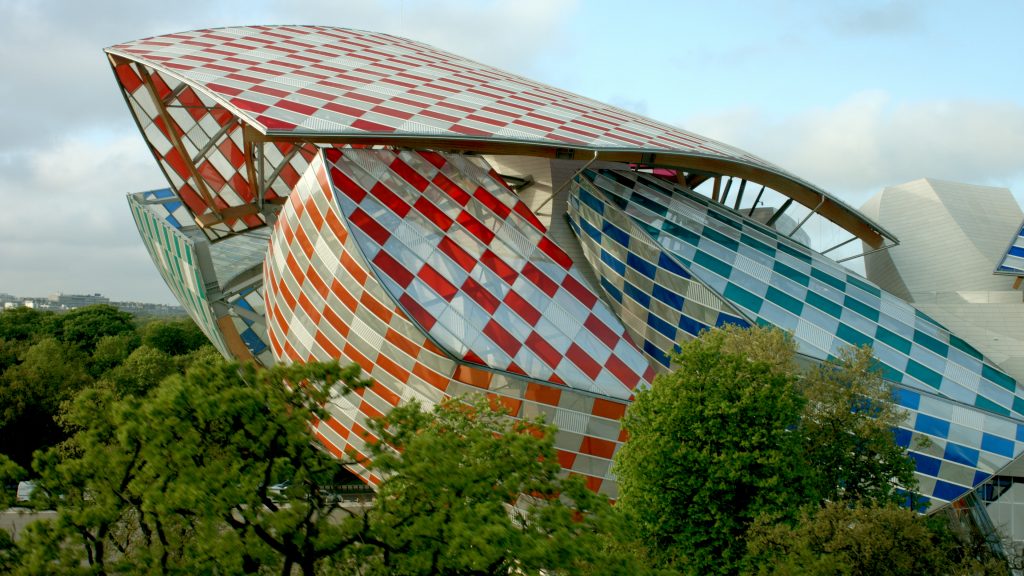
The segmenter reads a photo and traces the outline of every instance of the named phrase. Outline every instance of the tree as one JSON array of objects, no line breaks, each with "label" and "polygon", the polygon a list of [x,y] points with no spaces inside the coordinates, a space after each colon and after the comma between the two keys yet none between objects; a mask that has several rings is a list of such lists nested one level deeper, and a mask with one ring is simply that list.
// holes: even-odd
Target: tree
[{"label": "tree", "polygon": [[[265,573],[461,574],[490,573],[553,574],[636,574],[638,563],[626,556],[606,558],[602,553],[617,535],[617,516],[604,497],[588,492],[578,480],[559,478],[551,429],[539,423],[515,423],[492,411],[485,400],[466,407],[454,401],[426,414],[414,406],[399,408],[373,428],[385,442],[375,446],[370,470],[383,479],[377,504],[362,515],[345,512],[332,490],[342,464],[315,445],[310,421],[326,416],[323,407],[335,381],[345,394],[362,385],[357,366],[343,369],[334,364],[279,366],[265,370],[221,361],[194,363],[185,376],[171,376],[145,396],[118,396],[112,388],[97,386],[81,392],[64,416],[76,433],[66,444],[39,455],[41,505],[55,505],[59,518],[36,526],[19,545],[19,556],[37,573],[74,573],[84,566],[93,573]],[[270,486],[288,483],[283,495],[274,496]],[[518,497],[525,513],[511,509]]]},{"label": "tree", "polygon": [[54,312],[42,311],[25,307],[18,307],[0,312],[0,338],[12,341],[26,340],[31,341],[43,335],[53,335],[59,322],[58,318]]},{"label": "tree", "polygon": [[[49,450],[37,459],[42,493],[58,497],[43,503],[57,508],[58,518],[26,554],[58,571],[69,563],[84,562],[100,573],[249,572],[263,566],[283,566],[287,575],[294,564],[306,573],[334,549],[332,544],[346,527],[330,520],[339,505],[322,490],[333,480],[340,464],[312,444],[309,419],[321,415],[330,385],[341,379],[346,387],[356,384],[357,368],[343,370],[335,364],[279,367],[257,372],[253,367],[221,362],[195,364],[185,377],[171,376],[144,398],[132,395],[121,398],[110,388],[93,388],[80,395],[66,415],[66,422],[78,431],[66,446]],[[311,488],[282,506],[271,497],[269,486],[282,481]],[[312,384],[325,381],[323,389]]]},{"label": "tree", "polygon": [[657,377],[649,389],[638,392],[622,423],[630,438],[617,455],[615,467],[621,492],[619,503],[633,523],[637,535],[649,554],[661,565],[675,568],[689,574],[724,574],[736,572],[745,554],[744,534],[758,516],[778,520],[792,518],[808,497],[803,480],[809,472],[800,453],[801,437],[796,431],[805,402],[796,389],[793,340],[780,331],[758,328],[745,330],[727,326],[684,344],[674,359],[679,367],[675,372]]},{"label": "tree", "polygon": [[[777,330],[755,328],[748,331],[729,327],[684,345],[676,359],[678,371],[656,380],[651,390],[640,393],[622,422],[631,436],[615,462],[623,495],[620,503],[637,527],[638,539],[662,564],[693,573],[734,573],[744,567],[745,535],[754,521],[759,522],[759,538],[766,537],[765,525],[778,525],[778,535],[793,526],[799,515],[804,525],[837,517],[837,509],[864,510],[860,522],[892,523],[908,538],[917,538],[918,524],[905,524],[889,507],[915,494],[914,464],[895,440],[893,431],[905,414],[893,401],[891,388],[879,375],[870,348],[842,350],[836,361],[816,364],[803,372],[798,371],[793,341]],[[806,570],[846,570],[847,560],[818,551]],[[783,573],[792,567],[782,562],[779,569]]]},{"label": "tree", "polygon": [[[219,565],[227,558],[241,567],[253,567],[277,558],[283,574],[290,574],[293,566],[310,576],[321,561],[351,542],[351,525],[333,520],[340,503],[327,492],[340,469],[340,463],[316,446],[310,430],[310,419],[326,417],[324,407],[335,383],[343,394],[366,384],[358,379],[359,367],[340,368],[336,363],[280,366],[258,371],[252,366],[221,362],[195,364],[184,378],[172,378],[164,383],[141,410],[126,421],[138,436],[146,466],[133,484],[158,520],[181,520],[189,532],[207,534],[206,540],[185,542],[193,558],[202,558]],[[269,487],[284,481],[292,486],[286,507],[275,501]],[[172,559],[163,548],[159,557],[161,565]],[[174,426],[149,426],[152,421],[174,422]],[[237,542],[249,543],[238,551]]]},{"label": "tree", "polygon": [[128,395],[143,396],[150,390],[157,387],[164,379],[177,371],[175,363],[171,356],[147,345],[143,345],[132,351],[123,361],[107,372],[103,381],[112,385],[118,396],[123,397]]},{"label": "tree", "polygon": [[[22,467],[29,468],[34,450],[53,446],[68,436],[56,423],[62,405],[81,390],[99,381],[106,386],[113,386],[121,396],[143,394],[173,372],[183,373],[192,362],[217,354],[208,344],[196,347],[196,334],[205,339],[188,319],[154,323],[172,326],[171,331],[151,330],[148,334],[180,335],[182,339],[175,350],[181,355],[171,356],[153,347],[139,348],[142,339],[131,316],[108,306],[90,306],[59,315],[27,308],[12,309],[0,313],[0,452],[14,458]],[[172,337],[162,339],[164,346],[174,346]]]},{"label": "tree", "polygon": [[350,566],[363,566],[366,574],[428,575],[433,574],[641,574],[642,565],[627,554],[609,554],[607,548],[616,537],[621,537],[619,519],[605,497],[589,492],[578,478],[560,479],[554,444],[554,429],[539,422],[513,422],[482,398],[468,405],[456,400],[440,404],[430,413],[423,413],[415,404],[399,407],[373,426],[382,441],[374,446],[372,470],[383,477],[375,506],[365,515],[369,545],[349,550]]},{"label": "tree", "polygon": [[74,309],[59,316],[59,333],[64,341],[76,345],[79,349],[91,354],[99,340],[103,337],[133,332],[135,329],[132,315],[108,304],[97,304]]},{"label": "tree", "polygon": [[891,388],[881,377],[869,347],[842,350],[836,362],[815,365],[799,381],[799,389],[808,401],[800,425],[800,433],[804,441],[802,451],[814,473],[812,477],[819,501],[880,504],[887,502],[903,502],[916,486],[914,465],[904,449],[895,442],[893,431],[904,419],[904,412],[894,401]]},{"label": "tree", "polygon": [[[15,494],[8,490],[8,486],[15,486],[24,475],[24,470],[10,459],[0,453],[0,510],[5,510],[11,507],[15,502]],[[0,573],[9,573],[20,564],[20,554],[10,534],[4,529],[0,529]]]},{"label": "tree", "polygon": [[125,361],[128,357],[142,343],[136,331],[115,335],[102,336],[97,342],[90,361],[90,373],[97,378],[101,377],[104,373]]},{"label": "tree", "polygon": [[921,574],[1008,575],[1006,562],[982,547],[977,555],[964,555],[962,543],[937,519],[926,518],[913,511],[899,508],[892,503],[866,503],[861,506],[850,506],[848,502],[831,502],[821,508],[807,507],[796,525],[759,522],[752,528],[749,540],[751,573],[763,575],[856,575],[915,576]]},{"label": "tree", "polygon": [[86,369],[87,357],[76,348],[48,336],[28,348],[19,364],[9,367],[0,378],[0,452],[9,456],[22,467],[28,468],[31,463],[33,453],[36,449],[55,444],[67,437],[54,419],[62,402],[70,399],[80,390],[93,382]]},{"label": "tree", "polygon": [[153,320],[141,326],[142,343],[172,356],[180,356],[196,350],[209,343],[207,338],[191,319],[183,318],[168,320]]},{"label": "tree", "polygon": [[7,370],[6,369],[19,363],[20,359],[31,345],[30,341],[24,340],[11,340],[0,338],[0,374]]},{"label": "tree", "polygon": [[83,390],[67,407],[61,418],[62,423],[75,434],[64,443],[36,453],[34,468],[40,475],[33,498],[34,506],[41,509],[57,509],[59,513],[56,520],[34,522],[24,534],[19,546],[25,565],[22,572],[28,574],[75,574],[84,564],[97,574],[109,573],[108,559],[111,551],[126,554],[130,547],[130,533],[134,525],[132,518],[137,511],[128,500],[126,485],[132,476],[139,459],[139,448],[127,438],[118,436],[119,412],[114,391],[106,387],[91,387]]}]

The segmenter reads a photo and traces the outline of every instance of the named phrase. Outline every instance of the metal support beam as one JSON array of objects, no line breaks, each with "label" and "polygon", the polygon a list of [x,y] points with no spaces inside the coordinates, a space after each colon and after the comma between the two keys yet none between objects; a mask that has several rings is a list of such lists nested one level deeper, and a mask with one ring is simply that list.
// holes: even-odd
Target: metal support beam
[{"label": "metal support beam", "polygon": [[742,179],[736,200],[734,204],[734,210],[739,210],[740,205],[742,201],[747,181],[746,179]]},{"label": "metal support beam", "polygon": [[763,184],[755,199],[753,204],[749,210],[747,216],[750,217],[752,216],[755,210],[761,199],[766,187]]},{"label": "metal support beam", "polygon": [[809,213],[788,233],[787,237],[790,238],[817,212],[826,200],[826,196],[822,195],[821,200],[815,208]]},{"label": "metal support beam", "polygon": [[539,210],[543,207],[555,197],[578,176],[584,172],[592,164],[598,159],[599,151],[595,150],[591,159],[589,160],[555,190],[552,192],[551,196],[538,206],[536,210]]},{"label": "metal support beam", "polygon": [[720,201],[723,205],[727,203],[728,198],[732,183],[734,178],[730,177],[726,184],[725,189],[723,193]]},{"label": "metal support beam", "polygon": [[716,175],[714,178],[714,185],[712,195],[712,200],[718,203],[719,199],[719,195],[721,179],[721,176]]},{"label": "metal support beam", "polygon": [[842,263],[851,260],[863,257],[868,255],[887,250],[892,247],[898,245],[894,243],[895,244],[886,245],[869,251],[863,252],[860,254],[851,256],[837,260],[835,261],[838,263]]},{"label": "metal support beam", "polygon": [[854,236],[850,238],[835,245],[820,253],[822,255],[824,255],[835,250],[852,242],[859,239],[858,237]]},{"label": "metal support beam", "polygon": [[793,202],[793,198],[788,198],[779,209],[776,210],[776,211],[766,223],[766,226],[773,227],[775,223],[790,206]]}]

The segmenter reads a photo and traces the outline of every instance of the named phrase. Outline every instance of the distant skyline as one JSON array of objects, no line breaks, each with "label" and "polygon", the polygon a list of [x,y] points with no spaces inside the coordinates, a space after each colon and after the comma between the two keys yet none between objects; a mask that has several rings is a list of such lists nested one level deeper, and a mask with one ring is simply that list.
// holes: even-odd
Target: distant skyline
[{"label": "distant skyline", "polygon": [[175,303],[145,251],[127,206],[125,194],[167,186],[117,90],[102,49],[126,40],[198,28],[245,24],[313,23],[379,31],[414,38],[428,44],[724,141],[758,155],[826,189],[854,207],[885,186],[926,177],[1011,188],[1019,202],[1024,198],[1024,75],[1019,73],[1024,41],[1018,29],[1024,18],[1024,3],[1012,1],[979,3],[910,1],[789,2],[785,1],[643,2],[520,0],[362,1],[272,0],[212,3],[189,0],[169,4],[0,0],[0,122],[5,134],[0,149],[0,286],[14,295],[100,292],[114,300]]}]

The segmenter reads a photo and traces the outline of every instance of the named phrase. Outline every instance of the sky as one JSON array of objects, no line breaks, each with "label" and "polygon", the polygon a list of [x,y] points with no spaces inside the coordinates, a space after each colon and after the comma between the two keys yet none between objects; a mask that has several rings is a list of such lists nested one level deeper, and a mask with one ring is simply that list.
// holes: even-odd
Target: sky
[{"label": "sky", "polygon": [[249,24],[319,24],[378,31],[409,37],[478,61],[688,129],[754,153],[857,206],[884,187],[926,177],[1010,188],[1024,204],[1024,33],[1024,2],[880,1],[789,1],[403,0],[285,0],[141,2],[0,0],[0,253],[0,291],[22,296],[99,292],[115,300],[174,303],[139,238],[124,195],[167,186],[119,94],[102,49],[124,41],[192,29]]}]

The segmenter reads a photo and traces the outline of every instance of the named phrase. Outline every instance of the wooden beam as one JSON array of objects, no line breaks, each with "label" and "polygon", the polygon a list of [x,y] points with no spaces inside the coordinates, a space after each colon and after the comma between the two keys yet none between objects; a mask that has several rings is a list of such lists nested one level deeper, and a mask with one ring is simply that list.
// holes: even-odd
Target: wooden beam
[{"label": "wooden beam", "polygon": [[1019,289],[1022,283],[1023,280],[1024,282],[1024,277],[1018,276],[1017,276],[1014,281],[1012,287],[1014,290]]},{"label": "wooden beam", "polygon": [[685,188],[692,189],[687,182],[687,174],[681,170],[676,171],[676,181],[678,185]]},{"label": "wooden beam", "polygon": [[234,220],[246,216],[259,214],[259,208],[254,204],[243,204],[245,205],[233,206],[221,209],[218,213],[207,213],[195,219],[197,224],[201,227],[205,228],[229,220]]},{"label": "wooden beam", "polygon": [[235,326],[230,316],[226,315],[217,318],[217,324],[228,348],[232,355],[243,361],[252,361],[254,358],[251,352],[245,344]]},{"label": "wooden beam", "polygon": [[698,186],[713,176],[700,173],[688,172],[686,178],[685,186],[691,190],[693,190]]},{"label": "wooden beam", "polygon": [[[686,167],[746,179],[766,186],[788,197],[810,209],[814,209],[821,200],[821,193],[803,184],[762,168],[739,163],[725,159],[701,157],[672,156],[658,153],[657,164],[669,167]],[[885,241],[881,233],[855,213],[828,197],[818,210],[819,214],[856,236],[875,249],[882,247]],[[602,154],[602,160],[620,161],[617,154]]]},{"label": "wooden beam", "polygon": [[124,64],[131,64],[133,61],[117,55],[109,53],[107,53],[108,59],[112,66],[115,67]]},{"label": "wooden beam", "polygon": [[[600,151],[602,161],[650,165],[727,177],[736,177],[766,186],[811,209],[819,205],[821,194],[819,190],[762,167],[754,166],[729,158],[691,155],[679,152],[665,151],[656,152],[633,150]],[[269,142],[278,141],[301,143],[343,143],[374,144],[406,148],[420,148],[465,153],[521,155],[550,158],[565,158],[567,153],[575,160],[589,160],[593,155],[593,149],[581,148],[568,148],[547,143],[530,143],[452,138],[407,137],[382,135],[355,136],[351,135],[339,136],[275,134],[256,133],[253,140]],[[855,212],[827,198],[817,213],[859,238],[873,248],[881,248],[885,242],[885,237]],[[700,182],[690,185],[691,189]],[[717,202],[717,194],[712,197]]]},{"label": "wooden beam", "polygon": [[170,116],[157,92],[151,76],[144,65],[139,65],[140,75],[157,109],[158,114],[167,128],[168,137],[172,145],[178,153],[196,184],[199,194],[212,212],[219,214],[218,208],[216,207],[204,180],[199,174],[196,167],[178,135],[176,128],[180,128]]},{"label": "wooden beam", "polygon": [[246,173],[251,192],[257,205],[261,205],[263,192],[261,188],[260,184],[257,180],[255,162],[255,137],[259,133],[249,125],[243,123],[243,143],[246,166]]}]

